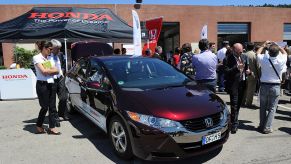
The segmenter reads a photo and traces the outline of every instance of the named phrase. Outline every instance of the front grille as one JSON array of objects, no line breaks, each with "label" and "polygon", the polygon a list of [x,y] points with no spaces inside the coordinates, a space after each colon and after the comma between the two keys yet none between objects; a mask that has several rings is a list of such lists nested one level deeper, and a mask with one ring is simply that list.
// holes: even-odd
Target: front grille
[{"label": "front grille", "polygon": [[[221,121],[220,118],[221,114],[223,114],[224,113],[221,112],[208,116],[195,119],[188,120],[182,121],[179,122],[188,130],[191,131],[198,131],[210,129],[217,126],[220,122]],[[211,127],[207,127],[205,121],[206,118],[211,118],[213,122],[213,125]]]}]

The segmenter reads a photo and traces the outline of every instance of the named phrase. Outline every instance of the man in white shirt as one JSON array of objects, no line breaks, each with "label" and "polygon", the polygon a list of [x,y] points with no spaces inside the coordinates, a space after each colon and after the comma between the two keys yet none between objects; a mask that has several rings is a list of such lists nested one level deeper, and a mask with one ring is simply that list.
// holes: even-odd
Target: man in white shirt
[{"label": "man in white shirt", "polygon": [[65,80],[64,78],[60,60],[59,55],[63,55],[60,53],[60,49],[62,45],[58,40],[54,39],[52,39],[51,42],[53,46],[52,52],[51,53],[49,57],[49,59],[58,69],[60,74],[54,75],[54,81],[56,82],[57,88],[57,94],[59,99],[58,110],[58,116],[63,118],[64,121],[69,120],[69,116],[68,118],[66,103],[67,99],[67,93],[65,85]]},{"label": "man in white shirt", "polygon": [[[272,127],[272,123],[274,119],[274,115],[276,111],[279,99],[280,93],[280,86],[282,77],[282,73],[285,68],[287,60],[287,55],[286,51],[275,43],[274,42],[266,41],[261,48],[258,49],[257,54],[257,58],[258,62],[261,66],[261,75],[260,82],[261,80],[260,97],[260,121],[259,130],[263,133],[267,134],[273,131]],[[268,54],[261,54],[264,48],[268,48]]]},{"label": "man in white shirt", "polygon": [[227,48],[229,48],[229,42],[227,41],[223,41],[223,48],[220,49],[217,53],[218,62],[217,75],[217,79],[220,93],[221,92],[225,91],[224,90],[224,76],[223,65],[223,61],[226,55]]}]

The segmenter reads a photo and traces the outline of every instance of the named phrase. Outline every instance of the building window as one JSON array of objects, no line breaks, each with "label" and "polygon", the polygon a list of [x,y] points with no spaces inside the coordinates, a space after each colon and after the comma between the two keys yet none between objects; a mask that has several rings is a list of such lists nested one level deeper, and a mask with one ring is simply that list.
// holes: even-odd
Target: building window
[{"label": "building window", "polygon": [[243,44],[249,41],[250,35],[250,23],[218,23],[217,26],[218,41],[217,42],[218,48],[221,48],[222,46],[222,42],[225,41],[229,41],[231,46],[232,45],[235,43],[243,43]]},{"label": "building window", "polygon": [[284,28],[283,39],[285,43],[286,41],[288,45],[291,45],[291,23],[286,23],[284,24]]}]

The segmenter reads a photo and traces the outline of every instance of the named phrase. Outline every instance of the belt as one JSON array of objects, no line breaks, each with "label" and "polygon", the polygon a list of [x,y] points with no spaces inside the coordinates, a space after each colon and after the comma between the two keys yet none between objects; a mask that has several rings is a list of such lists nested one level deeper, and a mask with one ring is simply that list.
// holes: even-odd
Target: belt
[{"label": "belt", "polygon": [[48,84],[48,82],[46,81],[37,80],[37,83],[44,84]]},{"label": "belt", "polygon": [[261,85],[281,85],[281,83],[269,83],[261,82]]},{"label": "belt", "polygon": [[60,75],[62,76],[58,77],[57,78],[57,79],[61,79],[65,76]]}]

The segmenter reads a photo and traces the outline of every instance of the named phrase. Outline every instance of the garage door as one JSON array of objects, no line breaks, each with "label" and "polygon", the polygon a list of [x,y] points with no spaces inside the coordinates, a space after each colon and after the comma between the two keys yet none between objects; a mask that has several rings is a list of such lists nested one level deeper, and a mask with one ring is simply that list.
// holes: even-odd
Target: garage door
[{"label": "garage door", "polygon": [[291,40],[291,24],[284,24],[284,33],[283,40]]},{"label": "garage door", "polygon": [[218,28],[217,26],[218,32],[218,34],[248,34],[249,32],[249,24],[247,23],[218,23]]}]

